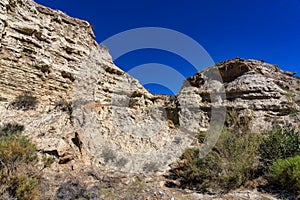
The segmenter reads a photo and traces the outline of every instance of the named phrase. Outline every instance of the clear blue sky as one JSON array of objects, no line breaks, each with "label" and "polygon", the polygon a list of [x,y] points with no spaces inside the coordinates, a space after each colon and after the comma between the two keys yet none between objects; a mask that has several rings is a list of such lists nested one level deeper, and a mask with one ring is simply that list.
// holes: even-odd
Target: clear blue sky
[{"label": "clear blue sky", "polygon": [[[172,29],[184,33],[199,42],[207,51],[213,59],[216,62],[237,57],[248,59],[257,59],[279,65],[282,69],[296,72],[300,72],[300,0],[183,0],[126,0],[87,0],[83,1],[77,0],[36,0],[36,2],[52,8],[61,10],[71,16],[89,21],[94,26],[96,38],[99,43],[113,35],[126,30],[141,27],[162,27]],[[116,60],[117,65],[127,71],[137,65],[153,62],[161,63],[167,65],[177,67],[185,65],[190,65],[186,61],[170,53],[157,50],[140,50],[138,51],[129,53]],[[192,75],[195,71],[190,67],[185,67],[181,73],[186,77]],[[165,93],[164,88],[157,89],[149,87],[154,92],[160,92]]]}]

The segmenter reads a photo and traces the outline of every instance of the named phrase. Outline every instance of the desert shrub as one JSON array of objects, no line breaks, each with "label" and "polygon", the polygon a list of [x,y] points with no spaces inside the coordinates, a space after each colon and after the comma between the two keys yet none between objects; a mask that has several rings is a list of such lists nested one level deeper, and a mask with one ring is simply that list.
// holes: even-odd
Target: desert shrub
[{"label": "desert shrub", "polygon": [[0,126],[0,137],[4,136],[13,135],[17,134],[23,131],[24,130],[24,126],[16,123],[8,123],[4,124],[1,128]]},{"label": "desert shrub", "polygon": [[201,159],[199,157],[199,149],[195,148],[191,148],[186,150],[181,157],[182,161],[177,163],[175,171],[175,175],[179,178],[181,186],[185,188],[185,187],[190,188],[196,188],[205,191],[210,188],[214,186],[217,181],[218,183],[218,176],[221,172],[221,161],[218,156],[214,151],[207,155],[205,158]]},{"label": "desert shrub", "polygon": [[295,130],[295,128],[291,125],[286,125],[282,128],[276,128],[270,131],[266,132],[259,147],[259,152],[261,157],[261,161],[266,168],[274,162],[279,159],[284,159],[286,158],[295,156],[300,154],[300,132]]},{"label": "desert shrub", "polygon": [[0,137],[0,197],[8,196],[12,199],[38,199],[39,193],[39,176],[37,168],[36,170],[37,156],[37,152],[35,147],[27,138],[16,135],[8,135]]},{"label": "desert shrub", "polygon": [[239,115],[239,113],[235,110],[230,110],[226,115],[225,123],[226,127],[231,130],[240,134],[241,136],[243,133],[247,133],[249,129],[250,117],[245,115]]},{"label": "desert shrub", "polygon": [[187,149],[183,154],[181,158],[182,160],[177,163],[174,171],[175,177],[179,178],[182,187],[186,187],[203,191],[208,191],[212,190],[217,191],[228,190],[236,188],[240,186],[251,177],[253,172],[256,168],[257,163],[257,158],[256,154],[259,143],[259,137],[254,134],[246,134],[241,137],[237,134],[227,129],[224,129],[218,141],[212,151],[204,158],[199,158],[199,149],[197,148]]},{"label": "desert shrub", "polygon": [[7,171],[8,174],[13,172],[14,171],[16,166],[21,164],[23,163],[27,164],[30,162],[36,161],[37,159],[36,149],[34,145],[30,143],[30,142],[27,138],[19,136],[6,136],[0,138],[0,155],[1,167],[3,167],[8,170]]},{"label": "desert shrub", "polygon": [[16,179],[14,184],[17,186],[16,189],[16,195],[18,199],[38,199],[38,197],[40,193],[38,188],[39,184],[39,180],[36,178],[32,178],[25,175],[19,175]]},{"label": "desert shrub", "polygon": [[280,159],[274,162],[269,168],[269,181],[272,186],[278,189],[283,189],[292,192],[297,193],[295,194],[300,195],[300,156],[294,156],[296,157],[292,157],[285,159]]},{"label": "desert shrub", "polygon": [[20,95],[16,97],[14,101],[10,103],[10,107],[14,108],[12,109],[23,110],[31,110],[35,109],[38,102],[36,97],[34,97],[26,94],[24,95]]},{"label": "desert shrub", "polygon": [[126,181],[126,184],[120,184],[120,179],[116,177],[105,178],[101,183],[100,189],[101,187],[100,195],[101,193],[101,199],[110,200],[130,200],[159,199],[163,199],[161,198],[153,198],[153,192],[154,194],[153,188],[148,187],[148,186],[145,179],[146,177],[141,174],[137,174],[129,180]]}]

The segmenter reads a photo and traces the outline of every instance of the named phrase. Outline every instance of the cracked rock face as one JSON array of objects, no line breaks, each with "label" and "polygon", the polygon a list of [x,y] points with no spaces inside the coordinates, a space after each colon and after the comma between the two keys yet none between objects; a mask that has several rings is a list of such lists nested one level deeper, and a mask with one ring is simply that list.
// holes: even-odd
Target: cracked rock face
[{"label": "cracked rock face", "polygon": [[[224,86],[226,93],[226,99],[225,103],[227,108],[227,113],[234,112],[236,118],[248,118],[249,120],[248,124],[251,131],[256,132],[260,132],[271,129],[282,122],[291,123],[298,126],[299,116],[300,81],[297,77],[293,77],[294,73],[284,71],[280,70],[278,66],[266,63],[262,61],[252,60],[235,59],[216,64],[223,79]],[[189,98],[193,96],[193,99],[198,99],[196,104],[200,106],[204,111],[211,107],[210,103],[207,99],[207,81],[204,76],[205,72],[199,73],[187,80],[191,84],[186,87],[184,87],[182,91],[190,91],[189,96],[184,98]],[[208,116],[209,112],[204,112],[204,116]]]},{"label": "cracked rock face", "polygon": [[[297,124],[299,120],[300,90],[300,79],[293,77],[293,73],[282,71],[276,66],[261,61],[236,59],[226,61],[188,78],[177,96],[152,95],[136,80],[114,65],[107,49],[98,45],[89,23],[81,20],[72,18],[59,11],[55,11],[37,4],[30,0],[0,0],[0,125],[11,122],[15,122],[25,125],[25,134],[30,137],[40,151],[56,156],[57,162],[47,174],[57,173],[64,177],[66,172],[72,168],[75,174],[87,166],[98,169],[104,166],[129,172],[163,171],[193,142],[190,134],[208,130],[213,117],[223,116],[224,112],[234,113],[236,118],[247,118],[249,128],[256,133],[266,129],[270,129],[284,121]],[[39,103],[37,109],[25,111],[13,109],[8,105],[18,96],[25,93],[37,97]],[[217,77],[218,73],[222,76],[222,82]],[[219,108],[216,112],[212,112],[212,108]]]},{"label": "cracked rock face", "polygon": [[[163,170],[162,166],[166,166],[177,158],[190,142],[180,130],[175,128],[174,122],[178,124],[178,113],[176,105],[169,106],[169,97],[152,95],[136,80],[114,65],[106,48],[99,46],[95,41],[91,26],[87,22],[72,18],[59,11],[54,11],[28,0],[15,0],[5,1],[0,1],[1,9],[2,34],[1,41],[0,90],[1,98],[6,100],[1,102],[1,123],[13,121],[22,124],[26,124],[26,133],[36,144],[40,151],[52,154],[58,157],[60,163],[74,163],[76,159],[81,158],[88,162],[93,158],[99,163],[127,171],[141,171],[149,165],[154,165]],[[16,97],[23,94],[27,94],[35,97],[39,100],[38,109],[26,111],[11,109],[9,103]],[[169,111],[166,107],[170,107]]]},{"label": "cracked rock face", "polygon": [[[39,5],[29,0],[0,0],[0,26],[1,36],[0,41],[1,45],[0,74],[0,85],[6,85],[0,89],[2,97],[10,98],[18,94],[30,92],[33,95],[37,96],[44,101],[62,98],[69,99],[76,71],[78,71],[82,59],[89,54],[91,50],[97,46],[90,24],[84,21],[72,18],[59,11],[55,11]],[[110,60],[110,56],[102,54],[104,59]]]},{"label": "cracked rock face", "polygon": [[[66,155],[69,161],[82,156],[88,160],[92,157],[98,160],[101,164],[108,164],[119,169],[133,171],[158,160],[161,166],[165,166],[171,162],[191,143],[190,136],[186,132],[196,133],[208,130],[213,116],[212,107],[226,106],[228,112],[236,112],[236,118],[250,118],[249,126],[252,131],[259,132],[266,129],[270,129],[282,120],[297,124],[299,105],[299,79],[292,77],[293,73],[282,71],[276,66],[261,61],[236,59],[226,61],[204,71],[196,74],[186,80],[179,94],[175,98],[162,95],[152,95],[136,80],[114,65],[106,48],[98,46],[90,25],[84,21],[72,18],[59,11],[54,11],[28,0],[1,0],[0,25],[1,30],[0,89],[1,98],[6,100],[1,103],[1,123],[13,121],[27,125],[26,132],[38,145],[41,150],[47,152],[55,152],[62,161]],[[9,109],[9,103],[15,97],[25,93],[37,97],[40,103],[36,111],[24,111]],[[220,115],[225,113],[225,109],[219,109]],[[217,79],[218,72],[221,76],[222,80]],[[213,98],[211,93],[220,94]],[[113,152],[108,159],[107,152]],[[78,142],[73,142],[76,137]],[[119,161],[123,161],[121,166]]]}]

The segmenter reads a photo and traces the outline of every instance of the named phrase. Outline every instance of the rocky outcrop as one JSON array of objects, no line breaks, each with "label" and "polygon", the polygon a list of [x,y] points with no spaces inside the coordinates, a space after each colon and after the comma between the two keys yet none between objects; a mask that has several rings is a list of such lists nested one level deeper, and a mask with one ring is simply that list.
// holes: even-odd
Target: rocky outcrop
[{"label": "rocky outcrop", "polygon": [[[97,45],[90,23],[72,18],[59,11],[55,11],[37,4],[30,0],[0,0],[0,125],[11,122],[25,125],[25,134],[31,138],[41,153],[52,155],[56,162],[45,173],[45,179],[53,181],[64,181],[72,175],[88,182],[98,181],[99,177],[91,174],[112,169],[135,173],[163,171],[178,157],[185,148],[191,145],[195,133],[209,130],[212,121],[230,124],[230,120],[225,119],[226,111],[240,123],[246,124],[252,131],[257,132],[267,129],[286,121],[296,124],[299,119],[300,79],[293,77],[293,73],[282,71],[276,66],[261,61],[236,59],[226,61],[188,78],[177,96],[152,95],[136,80],[114,65],[107,49]],[[35,110],[14,109],[10,104],[16,97],[25,94],[36,97],[39,103]],[[47,195],[51,197],[57,190],[60,183],[56,183]]]},{"label": "rocky outcrop", "polygon": [[[0,18],[1,40],[0,69],[1,73],[0,78],[0,91],[2,97],[12,98],[16,95],[29,92],[43,101],[58,99],[59,98],[70,99],[70,93],[76,74],[84,57],[88,56],[90,51],[97,46],[91,25],[85,21],[72,18],[68,16],[60,11],[55,11],[35,3],[29,0],[1,0],[0,4],[1,8]],[[103,55],[103,59],[110,60],[110,56]]]},{"label": "rocky outcrop", "polygon": [[[173,161],[189,143],[180,130],[176,129],[174,123],[178,123],[176,106],[169,106],[171,110],[164,109],[169,103],[169,97],[152,95],[136,80],[114,65],[106,48],[100,46],[96,43],[90,24],[84,21],[72,18],[59,11],[54,11],[28,0],[2,0],[0,3],[2,12],[0,16],[3,26],[1,41],[1,61],[0,90],[1,98],[6,101],[1,102],[1,123],[12,121],[26,125],[26,133],[36,144],[41,151],[56,156],[61,164],[72,162],[77,158],[84,158],[88,163],[92,158],[103,164],[108,164],[113,167],[127,171],[140,171],[151,165],[158,169]],[[36,97],[39,102],[36,111],[15,110],[9,105],[15,97],[25,94]],[[173,145],[173,141],[180,143],[182,145]]]},{"label": "rocky outcrop", "polygon": [[[254,132],[261,132],[264,130],[268,130],[281,123],[291,123],[298,126],[299,114],[299,100],[300,96],[299,89],[300,83],[298,78],[293,77],[294,73],[283,71],[277,66],[256,60],[245,60],[237,58],[238,59],[230,60],[220,63],[215,66],[219,71],[222,77],[226,95],[226,99],[224,102],[227,108],[228,117],[235,117],[235,121],[243,121]],[[198,73],[186,80],[189,84],[181,90],[184,91],[190,91],[190,94],[194,96],[194,99],[198,99],[197,103],[203,111],[208,110],[211,106],[209,100],[209,95],[207,92],[207,81],[215,78],[209,73],[210,69],[207,69],[206,71]],[[203,116],[208,116],[210,112],[206,112]],[[198,127],[202,127],[200,123]],[[182,94],[181,91],[179,98]],[[238,124],[242,126],[244,124]]]}]

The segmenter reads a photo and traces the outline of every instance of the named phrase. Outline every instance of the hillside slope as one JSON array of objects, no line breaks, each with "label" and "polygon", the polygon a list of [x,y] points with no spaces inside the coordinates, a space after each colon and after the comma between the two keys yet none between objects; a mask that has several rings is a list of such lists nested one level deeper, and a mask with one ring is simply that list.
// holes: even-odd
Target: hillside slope
[{"label": "hillside slope", "polygon": [[[230,112],[237,119],[247,119],[247,125],[254,133],[269,129],[285,121],[297,125],[299,120],[300,100],[300,79],[293,77],[293,73],[282,71],[276,66],[262,61],[237,59],[226,61],[196,74],[186,80],[179,94],[175,97],[151,94],[136,80],[114,65],[107,49],[97,44],[90,23],[72,18],[59,11],[55,11],[37,4],[30,0],[0,0],[0,28],[1,32],[0,43],[1,47],[0,62],[0,125],[8,123],[17,123],[25,126],[24,133],[36,144],[40,154],[48,154],[56,160],[44,173],[44,177],[49,183],[45,188],[45,199],[55,195],[61,184],[75,177],[91,187],[100,180],[109,179],[110,183],[117,185],[133,179],[135,175],[156,171],[161,172],[150,176],[155,180],[156,187],[160,188],[161,178],[160,174],[168,170],[168,165],[177,160],[185,148],[194,143],[193,137],[197,132],[209,130],[212,116],[216,116],[217,122],[226,124],[225,115]],[[17,97],[26,96],[36,97],[38,103],[35,109],[16,109],[14,102]],[[166,192],[165,198],[170,197],[170,192]],[[216,73],[223,79],[219,80]]]}]

